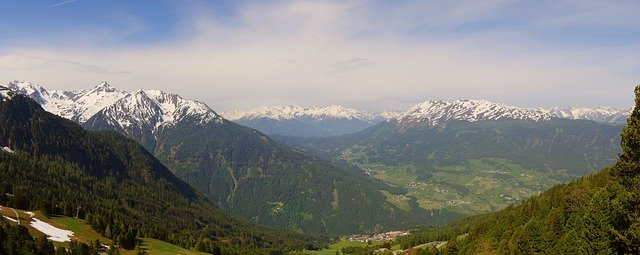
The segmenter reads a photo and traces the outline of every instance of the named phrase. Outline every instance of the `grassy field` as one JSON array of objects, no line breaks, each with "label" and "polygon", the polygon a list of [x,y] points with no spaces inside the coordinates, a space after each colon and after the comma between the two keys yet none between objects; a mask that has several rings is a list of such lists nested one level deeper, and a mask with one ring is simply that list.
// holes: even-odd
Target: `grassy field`
[{"label": "grassy field", "polygon": [[[27,228],[32,236],[39,236],[44,235],[44,234],[34,228],[33,229],[30,225],[31,221],[31,216],[25,212],[26,211],[16,209],[15,211],[18,213],[20,220],[20,225],[27,227]],[[0,209],[0,215],[5,216],[15,220],[16,218],[15,212],[10,207],[6,207],[2,206]],[[8,220],[3,217],[2,219],[8,222],[12,225],[16,225],[17,223],[13,221],[9,220]],[[36,211],[36,218],[40,219]]]},{"label": "grassy field", "polygon": [[[337,250],[341,252],[342,248],[349,247],[366,247],[369,245],[368,244],[364,242],[350,241],[346,240],[342,240],[338,242],[338,243],[330,245],[327,249],[325,249],[318,251],[311,251],[295,252],[290,254],[305,255],[335,255]],[[372,242],[371,246],[372,245],[376,245],[380,243],[376,242]]]},{"label": "grassy field", "polygon": [[408,197],[415,197],[420,207],[427,209],[434,209],[443,208],[467,214],[485,213],[499,209],[545,190],[555,185],[573,178],[556,172],[550,172],[528,169],[507,160],[498,158],[471,159],[456,165],[431,166],[427,169],[420,169],[414,166],[389,166],[377,164],[369,164],[360,166],[373,173],[375,177],[389,183],[404,187],[408,192],[403,195],[393,195],[381,190],[389,202],[401,209],[408,210]]},{"label": "grassy field", "polygon": [[45,216],[37,215],[36,217],[58,228],[69,230],[73,232],[75,239],[81,242],[90,243],[94,243],[96,239],[100,241],[100,243],[107,245],[111,245],[113,243],[112,240],[101,235],[84,222],[84,220],[79,219],[70,217],[60,216],[55,216],[47,219]]},{"label": "grassy field", "polygon": [[381,190],[380,192],[382,192],[385,196],[386,200],[402,210],[409,211],[410,209],[409,201],[410,199],[402,195],[394,195],[389,192],[385,190]]},{"label": "grassy field", "polygon": [[[60,216],[47,217],[36,211],[34,217],[58,228],[73,231],[74,235],[72,239],[87,243],[94,243],[97,238],[102,244],[109,245],[113,244],[112,240],[101,235],[84,222],[84,220],[78,219],[72,217]],[[144,238],[140,247],[151,255],[162,255],[177,254],[186,255],[207,254],[188,250],[178,246],[155,239]],[[20,216],[21,225],[27,227],[33,236],[39,236],[43,234],[30,226],[31,216],[24,211],[20,210],[16,210]],[[15,214],[11,208],[7,207],[0,207],[0,215],[15,219]],[[121,249],[119,251],[120,254],[136,254],[138,251],[129,251]],[[54,242],[56,247],[68,247],[68,243],[64,243]],[[2,218],[13,225],[18,223]]]},{"label": "grassy field", "polygon": [[[183,248],[169,243],[154,239],[147,238],[143,238],[142,241],[141,249],[146,251],[149,255],[189,255],[208,254],[206,253],[197,252],[189,250]],[[121,251],[120,254],[136,254],[136,251]]]}]

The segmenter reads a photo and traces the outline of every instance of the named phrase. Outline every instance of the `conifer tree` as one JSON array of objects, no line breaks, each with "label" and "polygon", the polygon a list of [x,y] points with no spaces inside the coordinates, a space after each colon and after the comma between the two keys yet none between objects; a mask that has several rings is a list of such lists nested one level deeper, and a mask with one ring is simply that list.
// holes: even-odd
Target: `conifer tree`
[{"label": "conifer tree", "polygon": [[622,152],[616,165],[616,172],[622,183],[627,185],[632,184],[634,177],[638,175],[638,171],[640,159],[640,85],[637,85],[634,91],[635,95],[635,106],[633,111],[627,120],[627,126],[622,130],[621,137],[621,144]]}]

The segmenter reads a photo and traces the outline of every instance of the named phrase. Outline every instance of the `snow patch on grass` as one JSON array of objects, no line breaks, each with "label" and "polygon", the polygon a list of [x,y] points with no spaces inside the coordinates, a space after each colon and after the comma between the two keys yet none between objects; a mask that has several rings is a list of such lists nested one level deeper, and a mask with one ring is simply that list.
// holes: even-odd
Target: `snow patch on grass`
[{"label": "snow patch on grass", "polygon": [[57,228],[47,223],[35,218],[32,218],[31,226],[41,232],[48,236],[48,239],[53,241],[60,242],[67,242],[71,241],[71,237],[75,234],[71,231]]},{"label": "snow patch on grass", "polygon": [[14,153],[15,152],[8,147],[2,147],[1,149],[6,152],[10,153]]},{"label": "snow patch on grass", "polygon": [[25,211],[24,213],[30,216],[31,218],[35,216],[35,213],[34,213],[30,211]]}]

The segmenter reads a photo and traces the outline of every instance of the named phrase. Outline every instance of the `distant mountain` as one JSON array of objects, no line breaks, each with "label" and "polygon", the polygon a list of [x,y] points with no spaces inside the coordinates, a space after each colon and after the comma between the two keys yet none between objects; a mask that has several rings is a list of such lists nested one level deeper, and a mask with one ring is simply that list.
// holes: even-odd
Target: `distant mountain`
[{"label": "distant mountain", "polygon": [[279,140],[318,156],[336,162],[347,162],[365,170],[370,176],[403,187],[408,193],[393,197],[398,201],[414,197],[424,209],[445,208],[464,213],[478,213],[492,211],[542,191],[556,184],[568,181],[593,172],[615,161],[618,150],[620,125],[605,124],[592,121],[554,118],[547,111],[514,107],[483,101],[457,100],[453,101],[429,101],[417,105],[389,120],[357,133],[327,138],[309,138],[274,136]]},{"label": "distant mountain", "polygon": [[619,109],[608,107],[584,108],[586,107],[555,107],[553,108],[544,109],[550,116],[554,117],[570,119],[579,119],[590,120],[603,123],[624,124],[626,123],[626,119],[630,116],[632,110],[631,108],[625,109]]},{"label": "distant mountain", "polygon": [[[474,217],[450,225],[443,228],[416,233],[400,242],[402,247],[407,248],[438,240],[450,240],[440,253],[453,254],[640,254],[640,219],[639,215],[640,175],[639,169],[640,143],[640,85],[635,90],[636,106],[629,118],[628,125],[621,131],[621,142],[618,150],[622,152],[615,163],[595,174],[581,178],[568,184],[556,186],[519,204],[491,214]],[[433,250],[424,254],[432,254]]]},{"label": "distant mountain", "polygon": [[451,120],[462,120],[471,122],[489,120],[502,120],[506,119],[530,121],[537,121],[548,120],[551,118],[559,118],[579,120],[588,120],[605,123],[620,124],[626,123],[626,119],[631,113],[631,109],[619,109],[608,107],[597,107],[593,108],[579,107],[528,108],[509,106],[504,104],[496,103],[484,100],[466,100],[461,99],[450,101],[426,101],[416,105],[403,112],[391,112],[385,114],[387,120],[396,120],[404,124],[421,122],[428,125],[436,125]]},{"label": "distant mountain", "polygon": [[517,120],[530,121],[534,122],[544,120],[548,120],[550,116],[541,110],[514,107],[482,100],[456,100],[454,101],[428,101],[418,104],[401,114],[394,117],[397,122],[402,125],[421,124],[431,126],[435,126],[451,120],[459,120],[471,122],[493,120]]},{"label": "distant mountain", "polygon": [[92,89],[80,91],[48,91],[39,85],[28,82],[14,81],[6,85],[9,89],[28,96],[40,104],[45,110],[65,118],[81,123],[83,123],[100,110],[105,107],[124,97],[127,93],[121,90],[116,89],[107,83],[102,82]]},{"label": "distant mountain", "polygon": [[324,107],[311,107],[289,106],[261,107],[247,111],[238,111],[222,113],[226,118],[239,124],[251,127],[267,134],[275,134],[289,136],[312,137],[322,137],[333,136],[357,132],[365,129],[383,120],[383,118],[378,115],[336,105]]},{"label": "distant mountain", "polygon": [[74,215],[79,212],[95,230],[128,249],[132,249],[137,236],[161,239],[190,248],[198,242],[230,252],[236,250],[240,252],[258,248],[262,249],[289,250],[305,248],[313,245],[311,237],[288,231],[267,229],[228,215],[210,202],[202,195],[176,176],[141,146],[132,140],[113,132],[90,132],[73,122],[44,111],[38,103],[27,97],[13,93],[7,88],[0,86],[0,147],[7,148],[0,151],[0,201],[21,209],[40,210],[46,214],[57,214]]},{"label": "distant mountain", "polygon": [[[105,91],[113,95],[104,98],[119,98],[100,110],[81,124],[90,130],[113,130],[133,138],[155,154],[164,164],[211,200],[229,211],[260,223],[316,233],[341,234],[373,231],[383,229],[404,227],[422,221],[428,221],[434,224],[441,224],[459,215],[443,210],[425,210],[416,206],[405,210],[395,207],[384,194],[400,192],[397,188],[391,187],[347,166],[339,168],[327,162],[275,142],[260,132],[231,122],[221,117],[203,103],[184,99],[176,95],[155,90],[128,92],[121,96],[121,91],[113,88]],[[84,109],[88,107],[69,101],[66,105],[74,105],[75,109]],[[44,93],[40,93],[44,105],[52,100]],[[66,94],[81,95],[80,91]],[[37,86],[35,91],[46,91]]]},{"label": "distant mountain", "polygon": [[395,120],[404,125],[424,124],[433,126],[452,120],[476,121],[513,119],[531,121],[547,120],[551,118],[579,119],[614,124],[624,124],[630,113],[630,109],[617,109],[609,107],[598,107],[594,108],[576,107],[528,108],[510,106],[503,104],[490,102],[485,100],[468,100],[461,99],[449,101],[426,101],[404,110],[388,111],[380,113],[370,113],[335,105],[323,108],[291,106],[261,107],[247,111],[237,111],[222,113],[226,118],[237,123],[256,129],[267,134],[294,137],[325,137],[343,135],[361,131],[383,121]]}]

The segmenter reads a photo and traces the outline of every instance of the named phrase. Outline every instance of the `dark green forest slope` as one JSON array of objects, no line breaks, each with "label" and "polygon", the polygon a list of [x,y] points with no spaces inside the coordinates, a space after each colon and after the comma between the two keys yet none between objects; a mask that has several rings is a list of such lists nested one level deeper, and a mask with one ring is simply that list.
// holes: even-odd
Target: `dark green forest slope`
[{"label": "dark green forest slope", "polygon": [[[622,131],[621,142],[622,153],[615,164],[594,175],[581,178],[569,184],[556,186],[540,195],[532,197],[522,203],[488,215],[472,218],[447,227],[414,235],[401,241],[404,248],[446,237],[450,238],[446,248],[442,252],[446,254],[474,254],[478,253],[517,254],[640,254],[640,86],[635,88],[636,106],[628,120],[627,125]],[[427,255],[434,250],[422,252]]]},{"label": "dark green forest slope", "polygon": [[92,130],[113,130],[132,137],[144,145],[171,170],[218,205],[231,212],[262,224],[292,229],[303,232],[336,235],[369,232],[406,227],[427,221],[434,226],[445,223],[461,214],[438,209],[430,210],[414,206],[407,210],[400,209],[388,201],[380,190],[397,190],[362,173],[338,167],[328,162],[276,142],[261,132],[221,119],[215,122],[203,123],[195,118],[185,118],[173,125],[154,131],[144,126],[133,124],[124,128],[111,119],[116,109],[105,108],[89,119],[83,126]]},{"label": "dark green forest slope", "polygon": [[484,213],[503,208],[512,203],[543,191],[557,184],[563,183],[594,172],[614,162],[618,152],[620,126],[611,125],[581,120],[551,119],[544,121],[498,120],[470,122],[454,120],[435,126],[415,124],[408,125],[394,121],[382,123],[359,133],[331,138],[305,138],[275,137],[277,139],[316,155],[337,162],[343,161],[359,167],[376,178],[403,188],[408,192],[392,197],[396,201],[413,198],[425,209],[443,208],[469,214]]},{"label": "dark green forest slope", "polygon": [[[114,240],[124,247],[134,248],[136,237],[149,237],[167,241],[186,247],[193,247],[199,242],[207,243],[206,247],[231,253],[235,251],[243,253],[260,248],[265,254],[272,250],[287,250],[309,248],[322,243],[309,236],[285,230],[265,229],[247,221],[229,216],[211,203],[202,195],[174,175],[148,152],[134,141],[112,132],[88,132],[75,123],[44,111],[37,103],[23,96],[15,95],[12,99],[0,98],[0,147],[8,147],[15,152],[0,151],[0,201],[18,209],[41,210],[47,214],[75,215],[77,207],[81,206],[80,215],[98,232]],[[14,196],[4,196],[5,192]]]}]

